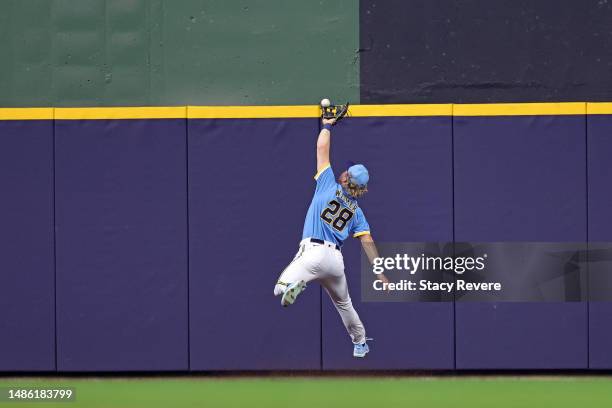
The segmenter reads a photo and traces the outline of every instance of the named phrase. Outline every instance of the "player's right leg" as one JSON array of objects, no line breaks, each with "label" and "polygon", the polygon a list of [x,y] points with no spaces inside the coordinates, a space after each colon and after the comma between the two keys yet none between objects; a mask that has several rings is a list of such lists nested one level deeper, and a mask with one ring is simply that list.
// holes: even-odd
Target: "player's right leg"
[{"label": "player's right leg", "polygon": [[327,292],[334,304],[351,339],[354,344],[361,344],[365,343],[366,339],[365,329],[356,311],[353,306],[352,301],[349,295],[345,274],[340,277],[323,279],[321,283]]},{"label": "player's right leg", "polygon": [[349,293],[345,274],[344,273],[344,266],[341,255],[335,254],[333,261],[329,263],[330,265],[326,270],[328,273],[320,280],[321,284],[325,289],[333,302],[354,345],[353,356],[362,358],[370,351],[366,341],[366,336],[365,329],[356,311],[353,306]]}]

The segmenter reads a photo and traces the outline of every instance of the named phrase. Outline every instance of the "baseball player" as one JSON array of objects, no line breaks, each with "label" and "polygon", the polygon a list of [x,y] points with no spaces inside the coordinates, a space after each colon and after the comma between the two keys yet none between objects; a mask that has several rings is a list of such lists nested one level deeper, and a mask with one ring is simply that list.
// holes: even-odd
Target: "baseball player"
[{"label": "baseball player", "polygon": [[[347,114],[348,104],[331,107],[336,111],[331,118],[324,115],[322,122],[323,127],[319,134],[317,142],[317,159],[316,188],[306,216],[302,238],[298,251],[293,260],[281,274],[274,288],[274,296],[281,296],[281,306],[287,306],[293,304],[308,282],[316,280],[324,287],[334,304],[353,342],[353,357],[363,358],[369,351],[364,327],[352,304],[348,290],[341,247],[350,234],[358,238],[371,263],[378,255],[370,233],[370,228],[365,216],[357,200],[367,192],[367,184],[369,180],[368,170],[361,164],[352,164],[335,179],[329,160],[331,128]],[[383,274],[376,277],[384,282],[389,282]]]}]

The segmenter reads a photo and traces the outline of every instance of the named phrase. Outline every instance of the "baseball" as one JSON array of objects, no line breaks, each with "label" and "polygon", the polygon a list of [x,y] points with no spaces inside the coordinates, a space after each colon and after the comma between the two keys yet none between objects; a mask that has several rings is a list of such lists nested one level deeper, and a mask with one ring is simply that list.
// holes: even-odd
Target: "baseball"
[{"label": "baseball", "polygon": [[330,106],[331,104],[329,99],[325,98],[323,99],[322,99],[320,103],[322,107],[324,107],[325,108]]}]

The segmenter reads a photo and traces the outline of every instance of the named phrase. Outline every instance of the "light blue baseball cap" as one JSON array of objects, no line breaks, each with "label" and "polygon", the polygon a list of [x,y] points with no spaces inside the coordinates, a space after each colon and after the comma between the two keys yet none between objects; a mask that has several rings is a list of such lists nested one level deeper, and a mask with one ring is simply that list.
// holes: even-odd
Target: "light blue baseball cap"
[{"label": "light blue baseball cap", "polygon": [[364,165],[360,164],[354,164],[348,168],[349,181],[354,184],[360,187],[365,187],[369,180],[369,173],[367,169]]}]

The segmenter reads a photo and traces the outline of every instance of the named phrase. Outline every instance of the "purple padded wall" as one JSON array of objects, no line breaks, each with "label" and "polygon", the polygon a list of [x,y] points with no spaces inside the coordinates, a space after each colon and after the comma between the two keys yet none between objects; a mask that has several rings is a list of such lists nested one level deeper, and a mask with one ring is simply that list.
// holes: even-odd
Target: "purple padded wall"
[{"label": "purple padded wall", "polygon": [[54,273],[53,246],[53,121],[0,121],[0,323],[0,371],[55,371]]},{"label": "purple padded wall", "polygon": [[[284,310],[271,292],[275,281],[298,247],[304,216],[314,188],[316,119],[225,119],[219,120],[186,120],[57,121],[55,126],[57,285],[57,369],[64,371],[296,369],[453,369],[458,369],[577,368],[590,368],[612,368],[608,346],[612,340],[612,302],[590,302],[588,337],[586,303],[360,303],[359,243],[351,239],[343,250],[352,297],[373,341],[373,353],[363,360],[352,359],[350,341],[331,302],[316,284],[310,286],[297,304]],[[585,241],[586,232],[585,120],[583,116],[533,117],[454,117],[455,175],[455,232],[457,241]],[[4,194],[0,208],[5,217],[0,240],[6,251],[0,262],[0,371],[55,370],[53,219],[53,125],[51,121],[4,121],[0,123],[0,185]],[[377,241],[449,241],[453,238],[451,117],[389,118],[354,118],[333,129],[332,165],[338,174],[346,160],[363,161],[372,171],[371,191],[361,202]],[[589,241],[610,241],[612,196],[609,192],[612,116],[588,116],[589,214]],[[187,195],[189,199],[189,244],[187,238]],[[456,311],[456,329],[453,333],[453,307]]]},{"label": "purple padded wall", "polygon": [[56,126],[56,194],[58,371],[188,370],[187,274],[186,127],[186,120],[103,120],[65,121],[57,120]]},{"label": "purple padded wall", "polygon": [[189,191],[190,301],[190,354],[192,370],[311,369],[320,369],[320,292],[318,286],[310,286],[292,308],[282,308],[278,297],[273,297],[273,288],[279,274],[291,260],[298,248],[306,210],[312,195],[312,177],[315,172],[315,147],[317,128],[317,119],[221,119],[221,120],[189,120]]},{"label": "purple padded wall", "polygon": [[[611,164],[612,150],[612,115],[589,115],[587,119],[588,123],[588,144],[589,224],[589,241],[598,242],[612,242],[612,168]],[[591,301],[589,307],[589,367],[596,369],[612,369],[612,352],[610,348],[612,341],[612,301]],[[605,267],[593,262],[589,267],[592,280],[591,284],[605,284],[605,288],[611,288],[611,279],[606,279],[612,272]],[[604,278],[606,282],[596,281]],[[606,299],[612,299],[609,295]]]},{"label": "purple padded wall", "polygon": [[[584,242],[586,238],[585,116],[543,116],[533,117],[518,116],[514,117],[454,117],[455,173],[455,241],[553,241]],[[564,303],[482,303],[456,302],[456,361],[458,369],[526,369],[587,368],[587,302]]]},{"label": "purple padded wall", "polygon": [[[370,192],[359,202],[372,228],[373,239],[383,242],[418,241],[452,241],[452,138],[450,117],[388,117],[384,118],[352,118],[334,128],[332,138],[332,165],[337,176],[347,160],[365,163],[371,173]],[[347,277],[352,300],[366,328],[367,335],[375,339],[371,344],[373,351],[364,359],[352,358],[352,344],[328,295],[323,291],[323,369],[450,369],[454,368],[453,331],[453,303],[365,303],[360,301],[360,246],[358,240],[350,238],[343,249]]]}]

